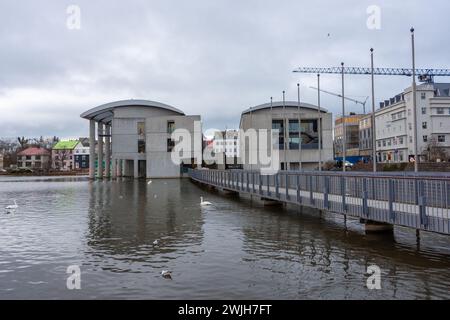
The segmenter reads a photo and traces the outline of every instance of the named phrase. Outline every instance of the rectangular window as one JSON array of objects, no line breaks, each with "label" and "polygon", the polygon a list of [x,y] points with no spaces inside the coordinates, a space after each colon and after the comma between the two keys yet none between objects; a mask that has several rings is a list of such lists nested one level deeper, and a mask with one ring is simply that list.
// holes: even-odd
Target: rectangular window
[{"label": "rectangular window", "polygon": [[402,145],[403,143],[403,137],[399,137],[399,144]]},{"label": "rectangular window", "polygon": [[137,133],[139,137],[139,139],[144,139],[145,135],[145,122],[138,122],[137,125]]},{"label": "rectangular window", "polygon": [[167,139],[167,152],[172,152],[174,148],[175,144],[175,141],[171,139]]},{"label": "rectangular window", "polygon": [[175,122],[173,121],[168,121],[167,124],[167,133],[172,134],[174,132],[175,128]]},{"label": "rectangular window", "polygon": [[427,142],[428,140],[428,139],[427,135],[424,135],[423,138],[423,142]]},{"label": "rectangular window", "polygon": [[437,108],[437,114],[442,115],[444,114],[444,108]]},{"label": "rectangular window", "polygon": [[35,158],[35,160],[41,160],[41,156],[40,155],[36,155]]},{"label": "rectangular window", "polygon": [[421,99],[424,100],[426,99],[426,93],[422,92],[421,95]]},{"label": "rectangular window", "polygon": [[138,153],[145,153],[146,151],[146,142],[143,140],[138,140]]},{"label": "rectangular window", "polygon": [[438,135],[438,142],[445,142],[446,138],[445,140],[445,135]]},{"label": "rectangular window", "polygon": [[422,128],[425,129],[427,129],[427,122],[423,122],[422,124]]},{"label": "rectangular window", "polygon": [[410,123],[408,123],[408,126],[409,130],[412,130],[412,124]]},{"label": "rectangular window", "polygon": [[425,115],[426,113],[426,107],[422,107],[422,114]]},{"label": "rectangular window", "polygon": [[279,150],[284,150],[284,121],[282,120],[273,120],[272,123],[272,130],[278,130],[279,137],[278,146]]}]

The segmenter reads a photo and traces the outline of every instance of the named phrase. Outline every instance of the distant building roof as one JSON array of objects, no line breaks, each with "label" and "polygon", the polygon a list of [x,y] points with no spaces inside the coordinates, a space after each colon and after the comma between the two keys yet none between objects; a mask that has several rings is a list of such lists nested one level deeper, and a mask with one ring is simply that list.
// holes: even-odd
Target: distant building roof
[{"label": "distant building roof", "polygon": [[50,151],[44,148],[34,147],[30,147],[18,153],[18,156],[37,156],[50,155]]},{"label": "distant building roof", "polygon": [[77,140],[70,140],[66,141],[59,141],[53,148],[53,150],[73,150],[77,145],[77,144],[81,142]]}]

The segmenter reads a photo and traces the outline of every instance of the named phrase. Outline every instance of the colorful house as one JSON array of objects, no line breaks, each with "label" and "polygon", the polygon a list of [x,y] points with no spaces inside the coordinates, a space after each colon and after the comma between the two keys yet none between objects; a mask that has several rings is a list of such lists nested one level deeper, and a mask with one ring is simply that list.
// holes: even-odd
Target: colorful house
[{"label": "colorful house", "polygon": [[65,170],[72,170],[76,168],[75,163],[75,153],[77,146],[82,144],[77,140],[69,140],[67,141],[59,141],[52,149],[52,166],[54,169]]},{"label": "colorful house", "polygon": [[24,150],[23,150],[17,154],[17,164],[19,168],[43,169],[49,169],[51,162],[51,152],[45,148],[35,147],[30,147]]}]

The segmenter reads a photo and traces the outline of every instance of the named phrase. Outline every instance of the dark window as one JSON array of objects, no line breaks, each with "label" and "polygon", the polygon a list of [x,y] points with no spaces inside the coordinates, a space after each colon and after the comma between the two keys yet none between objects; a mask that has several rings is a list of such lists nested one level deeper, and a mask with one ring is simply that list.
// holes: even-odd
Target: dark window
[{"label": "dark window", "polygon": [[422,124],[422,128],[425,129],[427,129],[427,122],[423,122]]},{"label": "dark window", "polygon": [[146,151],[146,144],[144,140],[138,140],[138,153],[145,153]]},{"label": "dark window", "polygon": [[280,150],[284,150],[284,121],[282,120],[273,120],[272,123],[272,130],[278,130],[279,132],[279,139],[278,143],[279,147]]},{"label": "dark window", "polygon": [[167,152],[172,152],[174,148],[175,144],[175,141],[171,139],[167,139]]},{"label": "dark window", "polygon": [[175,122],[173,121],[168,121],[167,124],[167,133],[172,134],[174,132],[175,128]]},{"label": "dark window", "polygon": [[438,135],[438,142],[445,142],[445,135]]},{"label": "dark window", "polygon": [[40,155],[36,155],[35,158],[35,160],[41,160],[41,156]]}]

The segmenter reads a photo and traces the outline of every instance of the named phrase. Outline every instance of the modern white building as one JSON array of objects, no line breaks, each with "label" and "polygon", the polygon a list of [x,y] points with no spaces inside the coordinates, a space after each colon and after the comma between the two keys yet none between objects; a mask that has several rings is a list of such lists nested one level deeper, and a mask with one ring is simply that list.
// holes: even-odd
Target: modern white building
[{"label": "modern white building", "polygon": [[[412,88],[409,87],[402,93],[390,99],[380,103],[380,109],[375,112],[377,161],[386,163],[393,162],[403,162],[414,161],[415,148],[414,139],[413,103]],[[418,143],[418,152],[421,161],[427,160],[427,150],[430,142],[434,141],[441,147],[450,151],[450,84],[438,83],[418,85],[416,98],[417,112],[417,120],[416,120]]]},{"label": "modern white building", "polygon": [[213,141],[213,149],[215,153],[225,153],[227,158],[232,158],[239,157],[239,130],[227,130],[220,133],[223,137],[215,138]]},{"label": "modern white building", "polygon": [[[292,101],[285,101],[284,106],[282,101],[277,102],[263,104],[246,110],[242,113],[240,123],[240,129],[246,131],[250,129],[265,129],[271,131],[278,130],[279,134],[278,141],[275,142],[276,146],[279,151],[279,165],[282,170],[299,170],[301,162],[301,169],[306,170],[313,170],[318,168],[319,164],[319,158],[324,163],[333,159],[332,114],[322,108],[320,114],[317,106],[302,102],[299,109],[298,102]],[[240,146],[240,155],[243,168],[252,170],[261,168],[262,166],[257,164],[249,163],[248,155],[251,149],[261,151],[261,145],[255,144],[244,143],[241,137]],[[321,132],[322,149],[319,154],[319,127]],[[300,135],[299,133],[299,118],[301,125]]]},{"label": "modern white building", "polygon": [[[90,155],[89,159],[90,177],[94,179],[94,164],[96,158],[99,164],[104,163],[104,170],[96,170],[99,178],[112,176],[114,178],[124,176],[138,178],[142,177],[151,178],[173,178],[182,176],[182,167],[190,167],[201,163],[202,133],[200,116],[187,116],[181,110],[162,103],[145,100],[126,100],[108,103],[89,110],[83,113],[81,117],[90,120]],[[176,143],[172,139],[172,134],[175,129],[183,129],[190,134],[190,149],[185,151],[181,164],[172,161],[172,152]],[[95,149],[95,135],[97,131],[98,147]]]}]

